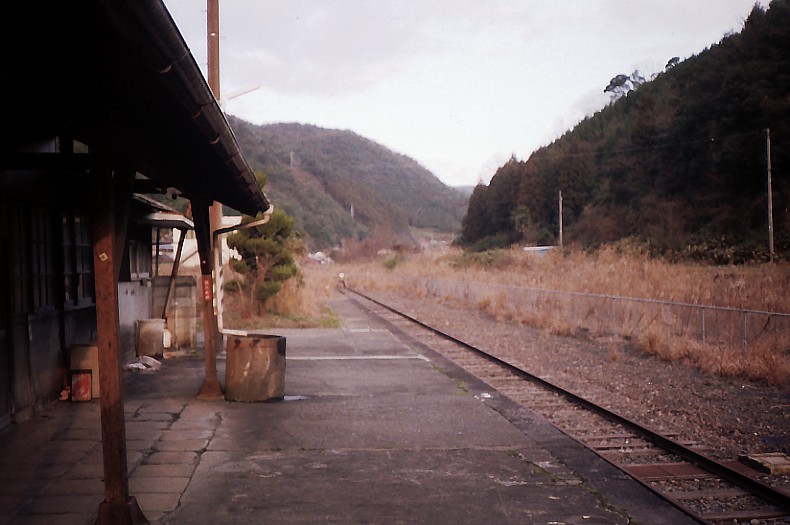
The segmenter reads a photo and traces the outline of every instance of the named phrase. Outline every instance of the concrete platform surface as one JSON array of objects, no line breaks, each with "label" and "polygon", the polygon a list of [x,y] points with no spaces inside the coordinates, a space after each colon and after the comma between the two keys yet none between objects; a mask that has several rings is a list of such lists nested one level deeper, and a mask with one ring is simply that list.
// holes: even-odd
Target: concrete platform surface
[{"label": "concrete platform surface", "polygon": [[[156,373],[126,372],[125,398],[130,490],[151,523],[184,524],[600,524],[673,524],[694,523],[627,476],[540,419],[445,360],[376,321],[348,299],[332,304],[345,323],[341,329],[279,331],[287,337],[286,400],[274,403],[240,403],[199,401],[195,397],[203,378],[203,361],[199,356],[172,358]],[[91,524],[103,495],[99,408],[97,400],[86,403],[60,402],[38,417],[0,432],[0,524]],[[224,362],[220,359],[220,377],[224,377]]]}]

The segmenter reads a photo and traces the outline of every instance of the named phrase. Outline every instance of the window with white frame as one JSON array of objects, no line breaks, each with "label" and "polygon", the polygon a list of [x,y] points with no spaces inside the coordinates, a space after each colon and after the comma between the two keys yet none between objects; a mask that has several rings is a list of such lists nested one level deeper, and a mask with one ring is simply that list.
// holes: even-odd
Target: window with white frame
[{"label": "window with white frame", "polygon": [[130,278],[133,280],[150,278],[152,273],[152,261],[151,246],[130,239],[129,247]]}]

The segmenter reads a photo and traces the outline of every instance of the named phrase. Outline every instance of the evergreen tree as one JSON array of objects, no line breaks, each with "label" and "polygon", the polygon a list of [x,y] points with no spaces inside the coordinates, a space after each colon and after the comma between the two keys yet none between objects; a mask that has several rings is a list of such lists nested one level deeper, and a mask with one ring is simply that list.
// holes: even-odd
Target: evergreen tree
[{"label": "evergreen tree", "polygon": [[242,275],[241,279],[227,283],[226,287],[227,291],[243,291],[247,293],[251,304],[255,304],[258,311],[272,297],[280,291],[284,282],[298,274],[298,268],[293,257],[303,250],[301,241],[296,236],[293,228],[294,220],[283,211],[275,209],[267,223],[252,228],[240,230],[227,238],[230,247],[236,249],[241,256],[241,260],[232,259],[231,264],[233,270]]}]

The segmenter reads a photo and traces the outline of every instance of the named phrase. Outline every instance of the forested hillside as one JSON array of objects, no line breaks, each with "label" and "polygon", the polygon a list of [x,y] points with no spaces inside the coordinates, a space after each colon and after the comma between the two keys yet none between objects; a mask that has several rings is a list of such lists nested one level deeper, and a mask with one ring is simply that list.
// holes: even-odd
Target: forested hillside
[{"label": "forested hillside", "polygon": [[314,248],[326,248],[338,244],[341,239],[366,236],[373,229],[383,229],[397,234],[406,232],[410,226],[449,232],[458,231],[468,198],[446,186],[427,170],[408,157],[397,154],[378,144],[349,131],[323,129],[315,126],[295,124],[275,124],[258,126],[233,117],[228,117],[242,150],[254,169],[265,172],[268,180],[265,190],[275,205],[296,218],[298,228],[305,232]]},{"label": "forested hillside", "polygon": [[589,246],[631,237],[645,243],[652,252],[723,262],[765,257],[768,243],[767,130],[770,128],[776,251],[787,256],[790,252],[790,23],[790,0],[774,0],[766,12],[755,6],[741,33],[729,36],[700,54],[684,61],[669,58],[665,72],[631,90],[623,89],[621,98],[582,122],[555,142],[534,152],[526,162],[513,158],[496,172],[489,186],[478,186],[473,193],[462,228],[462,244],[483,247],[519,242],[549,244],[557,242],[558,222],[558,191],[563,194],[564,241]]}]

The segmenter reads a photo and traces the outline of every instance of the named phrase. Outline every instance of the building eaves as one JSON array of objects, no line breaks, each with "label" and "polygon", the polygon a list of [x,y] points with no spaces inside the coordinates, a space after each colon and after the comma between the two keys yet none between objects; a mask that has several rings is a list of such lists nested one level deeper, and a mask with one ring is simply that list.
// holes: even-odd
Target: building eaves
[{"label": "building eaves", "polygon": [[1,62],[6,80],[0,85],[2,146],[4,153],[13,152],[13,145],[54,136],[72,138],[87,145],[90,150],[105,149],[129,168],[143,174],[160,190],[172,187],[188,198],[220,202],[252,216],[270,207],[225,118],[175,24],[160,0],[82,0],[78,2],[29,1],[13,3],[4,17],[8,28],[1,37],[6,49]]}]

